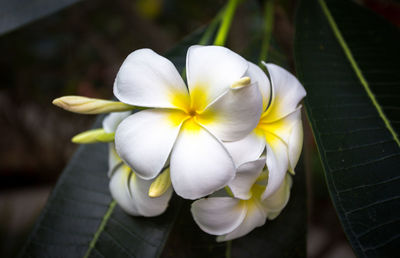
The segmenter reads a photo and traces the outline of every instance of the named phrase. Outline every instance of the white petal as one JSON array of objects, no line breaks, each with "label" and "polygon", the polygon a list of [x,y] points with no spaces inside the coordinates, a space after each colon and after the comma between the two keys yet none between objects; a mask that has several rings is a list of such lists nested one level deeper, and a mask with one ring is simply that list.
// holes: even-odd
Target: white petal
[{"label": "white petal", "polygon": [[268,108],[268,119],[271,121],[276,120],[294,111],[298,106],[301,100],[305,97],[306,93],[303,87],[297,79],[297,78],[290,73],[284,69],[276,65],[272,64],[264,64],[267,68],[270,75],[272,87],[272,100],[271,104]]},{"label": "white petal", "polygon": [[234,141],[242,139],[252,131],[257,125],[260,119],[262,108],[262,97],[259,91],[257,84],[253,84],[239,88],[229,89],[225,94],[221,96],[214,102],[207,107],[203,113],[199,114],[199,122],[218,138],[224,141]]},{"label": "white petal", "polygon": [[181,113],[179,111],[156,109],[146,110],[134,114],[123,120],[117,129],[115,137],[116,148],[119,155],[138,175],[144,179],[152,179],[161,171],[165,164],[179,132],[182,121],[175,120],[174,116]]},{"label": "white petal", "polygon": [[139,216],[137,215],[150,217],[159,215],[165,211],[168,205],[168,203],[172,195],[172,188],[169,188],[162,196],[155,198],[150,198],[148,195],[148,191],[151,184],[154,180],[144,180],[138,177],[132,172],[123,167],[122,167],[116,171],[111,178],[110,183],[110,190],[113,197],[124,211],[132,215]]},{"label": "white petal", "polygon": [[300,156],[303,144],[303,130],[302,121],[298,120],[296,124],[293,126],[288,143],[289,155],[289,167],[292,172],[295,168]]},{"label": "white petal", "polygon": [[188,95],[187,89],[183,80],[173,64],[167,59],[161,56],[149,49],[141,49],[133,52],[125,59],[116,77],[114,85],[114,95],[121,101],[131,105],[151,107],[176,108],[173,97],[178,96]]},{"label": "white petal", "polygon": [[255,160],[259,158],[263,152],[265,148],[265,137],[256,133],[254,131],[244,138],[238,141],[228,142],[224,142],[225,146],[231,155],[235,163],[236,168],[237,167],[242,164],[249,161]]},{"label": "white petal", "polygon": [[286,174],[285,180],[284,181],[276,192],[266,199],[262,201],[263,205],[267,211],[268,215],[268,219],[272,220],[276,218],[287,204],[290,196],[290,191],[292,184],[292,179],[290,175],[291,174]]},{"label": "white petal", "polygon": [[[253,204],[248,205],[247,213],[246,216],[243,221],[236,229],[229,233],[223,236],[218,237],[217,240],[218,242],[222,241],[226,241],[238,238],[243,236],[251,232],[254,228],[259,227],[265,224],[266,220],[266,216],[260,204],[256,203],[251,203]],[[250,202],[252,201],[248,201],[246,202]]]},{"label": "white petal", "polygon": [[131,115],[131,111],[128,111],[124,112],[115,112],[111,113],[105,117],[102,123],[104,131],[108,133],[112,133],[115,132],[118,126],[122,121],[124,119]]},{"label": "white petal", "polygon": [[111,143],[109,143],[109,157],[108,161],[109,167],[107,174],[108,177],[110,178],[115,171],[124,163],[118,155],[116,151],[114,142]]},{"label": "white petal", "polygon": [[141,215],[135,202],[130,192],[129,180],[131,176],[132,171],[125,169],[125,166],[120,166],[113,174],[110,180],[109,188],[113,199],[117,201],[118,205],[126,212],[132,215],[136,216]]},{"label": "white petal", "polygon": [[205,103],[210,103],[227,90],[231,85],[242,77],[248,68],[248,62],[240,56],[227,48],[218,46],[191,46],[188,50],[186,59],[187,77],[190,95],[192,96],[199,88],[207,95]]},{"label": "white petal", "polygon": [[267,123],[262,123],[261,128],[280,137],[287,145],[291,136],[293,127],[299,122],[301,122],[301,108],[297,108],[296,110],[280,119],[273,121],[275,122]]},{"label": "white petal", "polygon": [[282,183],[287,172],[289,163],[288,158],[288,152],[286,144],[277,136],[266,132],[266,139],[267,145],[266,143],[267,151],[267,162],[266,162],[269,173],[268,176],[268,183],[265,191],[262,195],[262,199],[267,198],[277,191],[279,187]]},{"label": "white petal", "polygon": [[257,83],[262,96],[263,102],[263,109],[261,110],[265,110],[270,100],[271,92],[271,85],[269,80],[267,76],[262,70],[260,67],[250,62],[249,61],[249,66],[247,71],[245,75],[246,77],[246,75],[251,78],[251,82],[253,83]]},{"label": "white petal", "polygon": [[225,186],[235,176],[235,167],[232,159],[222,143],[220,142],[206,130],[191,120],[185,122],[180,133],[171,154],[170,165],[171,181],[176,193],[186,199],[196,199],[212,193]]},{"label": "white petal", "polygon": [[132,195],[135,199],[136,205],[142,216],[150,217],[159,215],[165,211],[167,207],[173,191],[171,186],[164,194],[160,196],[155,198],[148,197],[148,193],[151,183],[156,179],[150,180],[144,180],[137,176],[133,176],[131,180],[131,189]]},{"label": "white petal", "polygon": [[280,119],[274,121],[269,123],[262,120],[257,127],[269,133],[279,137],[287,146],[289,162],[289,170],[293,171],[296,165],[298,160],[301,153],[302,146],[303,140],[303,133],[301,117],[301,108],[299,107],[293,112]]},{"label": "white petal", "polygon": [[235,177],[228,185],[232,192],[235,198],[238,198],[244,200],[250,199],[252,195],[251,188],[261,173],[265,165],[266,160],[265,158],[261,158],[256,160],[245,163],[238,167]]},{"label": "white petal", "polygon": [[216,235],[220,235],[228,233],[232,231],[240,225],[245,217],[246,213],[246,206],[240,200],[228,197],[218,197],[214,198],[210,198],[202,199],[196,201],[192,203],[191,211],[194,219],[198,226],[204,231],[210,234]]}]

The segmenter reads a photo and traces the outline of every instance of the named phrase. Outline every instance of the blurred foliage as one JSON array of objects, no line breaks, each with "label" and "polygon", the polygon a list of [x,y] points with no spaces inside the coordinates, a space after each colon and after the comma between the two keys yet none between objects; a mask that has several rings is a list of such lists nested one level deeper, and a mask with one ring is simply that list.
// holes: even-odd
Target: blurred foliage
[{"label": "blurred foliage", "polygon": [[[11,32],[0,37],[0,48],[2,52],[0,63],[2,74],[0,78],[0,133],[7,136],[0,139],[0,194],[27,186],[46,185],[53,185],[65,165],[76,148],[69,140],[72,136],[88,128],[94,121],[93,117],[73,114],[57,109],[51,105],[51,100],[62,95],[72,94],[111,99],[114,77],[123,59],[134,49],[148,47],[162,54],[186,35],[204,25],[212,19],[226,1],[220,0],[189,1],[181,0],[139,0],[135,1],[123,0],[108,1],[102,0],[85,0],[66,9]],[[345,246],[347,253],[339,257],[352,257],[328,196],[318,152],[313,141],[310,129],[305,130],[304,165],[308,183],[308,200],[310,216],[309,233],[309,257],[333,257],[338,246]],[[274,36],[272,47],[282,51],[284,55],[276,54],[270,55],[270,61],[280,63],[283,59],[289,69],[294,67],[292,54],[294,27],[294,12],[297,1],[290,0],[277,1],[275,13]],[[238,52],[252,56],[252,49],[245,49],[249,42],[257,42],[257,32],[262,24],[259,6],[263,1],[247,1],[237,12],[229,38],[229,47]],[[12,256],[30,228],[44,202],[32,201],[38,207],[30,209],[32,220],[21,222],[16,232],[10,230],[10,218],[15,217],[13,209],[4,205],[0,205],[0,239],[4,244],[0,246],[0,257]],[[368,6],[391,13],[393,23],[398,24],[398,8],[383,8],[388,1],[366,1]],[[22,202],[16,201],[14,205],[26,207]],[[40,195],[46,199],[49,190]],[[26,194],[25,199],[32,195]]]}]

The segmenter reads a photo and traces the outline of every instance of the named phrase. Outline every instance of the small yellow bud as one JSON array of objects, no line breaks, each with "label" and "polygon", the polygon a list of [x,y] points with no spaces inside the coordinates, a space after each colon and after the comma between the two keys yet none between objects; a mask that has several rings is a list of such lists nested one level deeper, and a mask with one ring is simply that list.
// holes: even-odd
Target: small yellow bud
[{"label": "small yellow bud", "polygon": [[232,191],[229,186],[225,186],[225,188],[224,188],[227,193],[230,197],[234,197],[234,195]]},{"label": "small yellow bud", "polygon": [[260,181],[267,180],[269,176],[267,171],[263,171],[259,176],[256,181]]},{"label": "small yellow bud", "polygon": [[235,89],[250,85],[251,81],[252,80],[248,77],[242,77],[242,78],[232,84],[231,87],[233,89]]},{"label": "small yellow bud", "polygon": [[79,96],[64,96],[53,100],[53,104],[66,110],[72,112],[84,114],[97,114],[115,112],[119,112],[131,110],[136,107],[121,102],[105,100],[101,99],[91,98]]},{"label": "small yellow bud", "polygon": [[92,130],[86,131],[78,134],[72,138],[72,142],[75,143],[80,144],[84,144],[102,142],[110,142],[114,140],[115,133],[108,133],[103,130],[105,129],[94,129]]},{"label": "small yellow bud", "polygon": [[149,197],[158,197],[165,193],[171,185],[170,172],[169,168],[168,168],[165,170],[159,175],[151,185],[148,193]]}]

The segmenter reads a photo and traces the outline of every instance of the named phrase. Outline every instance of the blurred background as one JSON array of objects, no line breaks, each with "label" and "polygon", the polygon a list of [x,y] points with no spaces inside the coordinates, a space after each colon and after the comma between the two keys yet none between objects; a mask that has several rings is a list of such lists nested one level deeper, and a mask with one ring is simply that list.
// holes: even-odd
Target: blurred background
[{"label": "blurred background", "polygon": [[[107,99],[112,98],[112,85],[119,67],[126,56],[135,49],[146,47],[162,54],[182,38],[210,21],[226,1],[219,0],[188,1],[182,0],[116,0],[112,1],[98,0],[85,0],[77,3],[60,11],[0,36],[0,180],[0,257],[15,257],[32,228],[61,172],[77,147],[69,140],[77,133],[89,129],[94,120],[94,116],[73,114],[62,110],[50,104],[53,99],[65,95],[79,95]],[[305,137],[303,154],[305,171],[307,178],[309,223],[308,228],[308,257],[355,257],[346,239],[329,198],[317,149],[305,116]],[[261,1],[249,0],[238,9],[232,26],[227,45],[236,52],[242,53],[252,35],[252,30],[263,22],[256,11]],[[288,66],[294,73],[292,46],[294,34],[293,22],[296,0],[282,0],[275,8],[274,36],[282,51],[288,58]],[[375,1],[357,1],[379,13],[398,26],[400,22],[399,4],[389,0]]]}]

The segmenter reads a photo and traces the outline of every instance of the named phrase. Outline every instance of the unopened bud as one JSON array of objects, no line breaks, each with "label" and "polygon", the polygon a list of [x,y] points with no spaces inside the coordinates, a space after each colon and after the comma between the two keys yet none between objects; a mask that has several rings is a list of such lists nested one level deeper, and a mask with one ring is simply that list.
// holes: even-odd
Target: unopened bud
[{"label": "unopened bud", "polygon": [[235,89],[250,85],[251,81],[252,80],[248,77],[242,77],[242,78],[232,84],[231,87],[233,89]]},{"label": "unopened bud", "polygon": [[81,144],[85,144],[101,142],[110,142],[114,140],[115,133],[108,133],[104,131],[104,129],[100,128],[102,129],[95,129],[83,132],[78,134],[72,138],[72,142],[74,143]]},{"label": "unopened bud", "polygon": [[149,197],[158,197],[165,193],[169,188],[171,186],[170,171],[168,167],[164,172],[159,175],[151,185],[148,193]]},{"label": "unopened bud", "polygon": [[64,96],[53,100],[53,104],[66,110],[72,112],[84,114],[98,114],[105,113],[126,111],[134,109],[136,107],[120,102],[116,101],[112,101],[100,99],[84,97],[80,96]]}]

